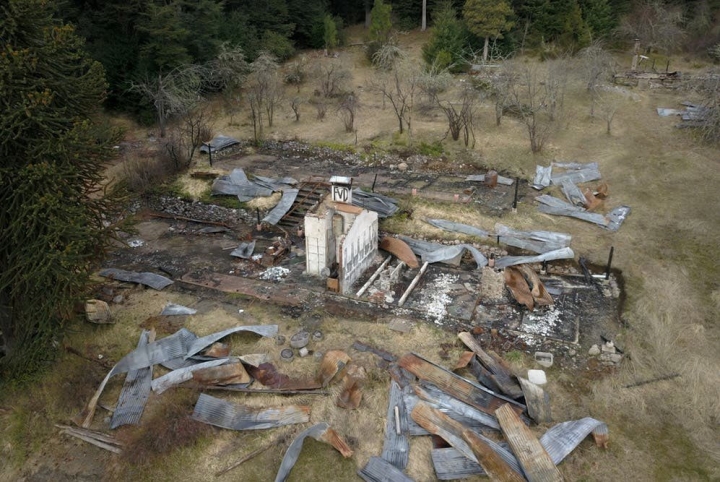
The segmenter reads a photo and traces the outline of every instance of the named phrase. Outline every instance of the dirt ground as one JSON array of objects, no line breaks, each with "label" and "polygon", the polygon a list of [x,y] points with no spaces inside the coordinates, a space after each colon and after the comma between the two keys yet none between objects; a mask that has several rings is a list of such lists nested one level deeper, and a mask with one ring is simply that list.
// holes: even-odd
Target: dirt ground
[{"label": "dirt ground", "polygon": [[[717,215],[720,156],[718,150],[698,143],[690,133],[675,128],[676,119],[656,116],[655,107],[675,107],[681,100],[694,100],[690,92],[632,89],[637,98],[622,105],[614,119],[612,135],[606,135],[604,123],[588,116],[589,104],[581,85],[570,86],[562,126],[540,155],[531,155],[521,121],[508,117],[497,127],[490,103],[479,108],[475,148],[468,151],[446,140],[443,160],[402,157],[407,145],[442,140],[446,126],[437,113],[417,117],[413,139],[395,136],[396,120],[377,95],[365,91],[372,74],[359,46],[339,51],[337,60],[306,52],[310,62],[341,62],[352,70],[354,87],[364,103],[358,119],[357,151],[336,153],[330,147],[355,146],[355,133],[347,134],[331,109],[323,122],[315,120],[313,107],[305,103],[300,123],[293,121],[289,107],[281,111],[266,138],[315,142],[327,155],[309,159],[291,142],[285,153],[248,150],[217,160],[218,173],[237,166],[263,175],[352,175],[363,188],[371,185],[378,173],[377,190],[398,196],[401,208],[413,214],[382,222],[384,231],[452,241],[459,237],[431,228],[422,220],[427,217],[451,219],[492,231],[498,220],[516,229],[544,229],[571,233],[574,252],[602,267],[610,247],[615,246],[614,266],[621,272],[624,288],[622,321],[612,333],[620,339],[627,355],[617,370],[563,362],[547,370],[553,417],[557,422],[588,416],[608,422],[611,443],[605,451],[586,441],[559,466],[567,480],[717,480],[720,476],[720,333],[716,319],[720,311],[720,266],[716,258],[720,228]],[[453,333],[417,320],[408,335],[389,331],[386,317],[336,303],[303,305],[302,309],[285,308],[244,296],[224,294],[179,283],[161,292],[124,285],[108,285],[97,296],[124,295],[124,303],[111,305],[117,324],[104,327],[78,323],[62,345],[56,365],[32,382],[29,389],[8,390],[0,400],[0,456],[0,480],[232,480],[273,480],[287,440],[221,477],[211,475],[280,434],[289,436],[300,430],[293,426],[270,433],[248,434],[213,428],[151,459],[118,457],[57,433],[53,423],[65,423],[80,411],[112,363],[136,346],[141,327],[169,301],[197,308],[198,314],[157,324],[158,336],[183,326],[201,335],[236,324],[278,323],[282,334],[290,335],[302,327],[322,330],[326,336],[312,350],[344,349],[367,373],[360,410],[348,411],[334,407],[335,384],[329,396],[278,397],[223,394],[218,396],[247,404],[311,404],[311,422],[327,421],[344,435],[356,453],[346,461],[326,445],[308,441],[290,480],[357,480],[355,470],[381,451],[389,378],[375,356],[349,349],[356,338],[399,355],[413,350],[444,366],[452,365],[462,350]],[[166,270],[176,279],[188,272],[239,274],[253,279],[261,273],[236,263],[227,253],[253,227],[239,215],[235,232],[216,235],[197,234],[193,223],[142,218],[131,235],[146,242],[142,247],[117,249],[105,263],[135,269]],[[538,214],[528,185],[537,164],[547,165],[551,160],[597,162],[610,188],[609,206],[630,205],[633,212],[616,234],[574,219]],[[452,198],[470,188],[463,175],[483,173],[488,167],[522,180],[517,214],[508,209],[512,190],[502,187],[492,192],[475,191],[481,203],[455,203]],[[313,373],[317,364],[313,356],[287,364],[277,361],[280,346],[252,335],[233,335],[229,340],[234,353],[267,352],[289,376]],[[431,443],[425,436],[412,440],[408,475],[419,481],[435,480],[428,456]],[[164,400],[175,399],[186,413],[189,388],[177,388],[149,400],[146,426],[161,431]],[[215,132],[248,139],[252,128],[242,113],[231,120],[218,114]],[[510,345],[504,354],[518,373],[537,366],[528,354]],[[117,376],[100,399],[102,405],[113,406],[123,381]],[[417,56],[425,34],[412,32],[399,38]],[[200,198],[210,185],[202,180],[191,187],[186,182],[186,196]],[[142,129],[129,131],[128,142],[147,143]],[[108,412],[98,408],[94,428],[105,428]],[[269,288],[293,294],[299,286],[269,283]],[[627,385],[669,375],[677,377],[632,388]],[[137,441],[137,429],[122,429],[124,440]],[[387,164],[378,165],[372,155],[378,152],[388,156]],[[315,85],[303,85],[300,94],[310,99]],[[580,345],[575,358],[586,358],[587,344]],[[208,170],[205,159],[199,157],[195,170]],[[108,175],[120,175],[123,167],[118,163]],[[410,166],[404,173],[396,169],[401,160]],[[65,351],[70,346],[87,358]]]}]

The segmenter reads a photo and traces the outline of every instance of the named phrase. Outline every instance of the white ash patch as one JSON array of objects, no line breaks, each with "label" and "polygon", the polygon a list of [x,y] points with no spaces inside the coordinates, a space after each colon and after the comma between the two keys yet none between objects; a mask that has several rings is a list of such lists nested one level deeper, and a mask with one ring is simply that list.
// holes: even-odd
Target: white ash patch
[{"label": "white ash patch", "polygon": [[260,274],[259,278],[263,280],[280,281],[290,273],[290,270],[283,267],[278,266],[274,267],[271,267],[266,270]]},{"label": "white ash patch", "polygon": [[552,336],[555,332],[554,328],[560,324],[561,320],[561,314],[559,309],[555,305],[546,311],[538,311],[526,314],[522,323],[522,330],[525,332],[545,336]]},{"label": "white ash patch", "polygon": [[145,244],[143,240],[138,238],[139,239],[133,239],[128,241],[127,245],[133,248],[141,247]]},{"label": "white ash patch", "polygon": [[436,324],[441,325],[447,313],[446,307],[452,302],[452,298],[447,294],[452,289],[452,285],[458,282],[459,276],[446,273],[442,273],[431,282],[427,284],[420,294],[420,299],[419,304],[426,312],[427,319],[434,321]]}]

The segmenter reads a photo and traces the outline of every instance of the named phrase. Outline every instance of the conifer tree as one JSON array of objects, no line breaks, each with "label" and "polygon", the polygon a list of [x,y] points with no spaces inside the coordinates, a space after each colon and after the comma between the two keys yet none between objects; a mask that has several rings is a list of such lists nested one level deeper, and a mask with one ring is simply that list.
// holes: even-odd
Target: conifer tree
[{"label": "conifer tree", "polygon": [[464,17],[469,30],[479,37],[484,38],[483,61],[487,61],[490,37],[497,38],[502,38],[502,33],[512,28],[514,22],[510,19],[514,14],[512,8],[508,2],[504,0],[467,0],[464,7],[463,12]]},{"label": "conifer tree", "polygon": [[112,154],[112,139],[91,122],[104,97],[106,86],[102,66],[84,52],[82,42],[71,27],[53,19],[52,3],[42,0],[11,0],[0,3],[0,150],[0,299],[0,372],[7,373],[32,370],[48,357],[49,349],[66,321],[74,315],[73,307],[86,286],[93,261],[108,239],[103,217],[108,207],[107,199],[98,194],[103,164]]}]

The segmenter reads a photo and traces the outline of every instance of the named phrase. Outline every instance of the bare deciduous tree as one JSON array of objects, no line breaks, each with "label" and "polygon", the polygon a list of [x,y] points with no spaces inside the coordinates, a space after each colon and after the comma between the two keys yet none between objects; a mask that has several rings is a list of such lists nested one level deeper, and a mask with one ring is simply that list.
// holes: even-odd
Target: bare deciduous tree
[{"label": "bare deciduous tree", "polygon": [[452,83],[453,78],[449,71],[445,68],[441,68],[434,62],[429,68],[421,73],[418,82],[418,87],[425,97],[421,106],[423,108],[429,110],[437,105],[438,95],[448,89]]},{"label": "bare deciduous tree", "polygon": [[320,94],[325,97],[335,97],[341,94],[346,85],[352,78],[350,71],[337,62],[332,61],[322,62],[315,69],[314,74],[318,81]]},{"label": "bare deciduous tree", "polygon": [[514,84],[517,80],[518,73],[514,62],[505,62],[496,74],[493,75],[490,79],[492,96],[495,109],[495,115],[496,125],[500,126],[507,105],[510,100]]},{"label": "bare deciduous tree", "polygon": [[512,83],[510,93],[510,99],[516,107],[526,126],[532,153],[540,152],[550,136],[558,126],[557,120],[562,116],[564,94],[567,83],[564,72],[568,69],[566,61],[556,61],[556,65],[524,65],[518,69],[517,81]]},{"label": "bare deciduous tree", "polygon": [[212,122],[211,115],[208,109],[203,107],[197,107],[184,113],[178,118],[175,126],[170,130],[170,134],[165,140],[162,145],[165,154],[173,163],[176,170],[180,170],[189,167],[194,157],[196,150],[206,141],[211,137]]},{"label": "bare deciduous tree", "polygon": [[627,39],[639,39],[641,44],[648,50],[657,49],[664,51],[670,51],[678,47],[686,35],[682,27],[684,19],[683,11],[680,6],[669,5],[661,0],[643,0],[635,3],[632,11],[622,19],[618,32]]},{"label": "bare deciduous tree", "polygon": [[360,104],[358,96],[354,93],[349,93],[344,96],[338,106],[337,112],[343,121],[346,132],[353,132],[354,128],[354,123],[357,112],[360,108]]},{"label": "bare deciduous tree", "polygon": [[291,108],[294,114],[295,118],[295,122],[299,122],[300,118],[300,105],[304,103],[304,100],[301,98],[296,96],[292,98],[291,103]]},{"label": "bare deciduous tree", "polygon": [[275,108],[281,101],[283,97],[283,90],[279,75],[279,67],[275,57],[266,52],[262,52],[250,65],[251,72],[246,83],[247,101],[251,111],[251,117],[253,122],[255,142],[259,141],[262,137],[263,132],[262,123],[263,112],[267,115],[268,127],[272,127]]},{"label": "bare deciduous tree", "polygon": [[381,94],[384,100],[389,101],[392,106],[398,122],[400,134],[404,133],[406,126],[410,139],[412,135],[412,116],[416,96],[419,91],[420,78],[422,73],[417,63],[409,59],[402,50],[392,44],[386,44],[375,55],[374,62],[379,68],[378,74],[369,84],[370,89]]},{"label": "bare deciduous tree", "polygon": [[178,67],[167,73],[158,73],[157,76],[149,77],[142,81],[132,83],[130,89],[139,93],[153,104],[156,111],[161,137],[165,137],[168,119],[173,115],[183,113],[192,109],[200,99],[204,83],[208,73],[206,65],[191,64]]},{"label": "bare deciduous tree", "polygon": [[462,133],[465,146],[468,147],[471,139],[473,148],[475,143],[474,127],[475,108],[479,97],[477,91],[470,87],[466,87],[460,95],[460,98],[455,101],[438,101],[439,106],[446,116],[448,123],[448,132],[454,141],[457,141]]}]

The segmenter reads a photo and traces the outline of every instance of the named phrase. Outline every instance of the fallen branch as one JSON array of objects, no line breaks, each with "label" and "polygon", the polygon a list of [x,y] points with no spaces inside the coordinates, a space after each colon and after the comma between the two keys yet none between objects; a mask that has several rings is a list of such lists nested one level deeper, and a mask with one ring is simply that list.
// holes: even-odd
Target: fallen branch
[{"label": "fallen branch", "polygon": [[219,226],[225,227],[229,229],[233,229],[229,225],[225,223],[206,220],[197,219],[157,212],[151,212],[147,214],[151,217],[169,219],[192,222],[202,224],[214,225]]},{"label": "fallen branch", "polygon": [[270,443],[248,454],[230,466],[220,471],[215,473],[215,476],[218,477],[236,468],[245,462],[274,446],[282,439],[282,437],[278,437]]},{"label": "fallen branch", "polygon": [[95,358],[87,356],[82,353],[76,349],[70,346],[65,345],[64,348],[67,352],[77,356],[81,358],[95,363],[106,369],[112,368],[112,363],[109,363],[100,359]]},{"label": "fallen branch", "polygon": [[119,446],[122,444],[114,438],[103,433],[84,429],[75,428],[70,426],[55,424],[56,427],[61,429],[61,433],[78,438],[86,442],[117,454],[123,453]]},{"label": "fallen branch", "polygon": [[672,379],[682,376],[678,373],[673,373],[675,374],[664,375],[630,384],[624,386],[623,388],[631,388],[640,386],[661,381]]},{"label": "fallen branch", "polygon": [[321,395],[326,396],[330,394],[328,391],[322,390],[295,390],[273,389],[252,389],[227,386],[199,386],[197,387],[207,390],[223,390],[243,393],[260,394],[270,394],[293,395]]}]

